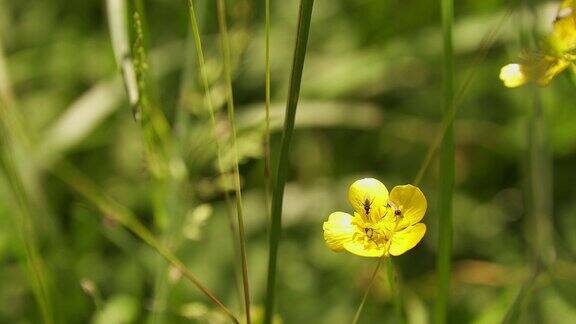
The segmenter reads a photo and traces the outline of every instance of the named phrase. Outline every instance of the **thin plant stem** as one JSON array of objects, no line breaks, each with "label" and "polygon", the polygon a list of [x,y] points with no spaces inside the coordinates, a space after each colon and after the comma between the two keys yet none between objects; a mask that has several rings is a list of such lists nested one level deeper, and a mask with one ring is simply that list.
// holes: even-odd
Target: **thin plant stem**
[{"label": "thin plant stem", "polygon": [[530,294],[539,275],[541,271],[540,267],[536,263],[531,272],[522,285],[512,304],[508,309],[502,321],[502,324],[507,324],[518,323],[521,312],[527,298]]},{"label": "thin plant stem", "polygon": [[[442,142],[440,154],[440,187],[438,213],[438,250],[436,263],[437,267],[437,291],[434,316],[434,322],[438,324],[446,323],[449,297],[449,285],[451,270],[451,261],[453,230],[452,210],[455,170],[454,152],[455,148],[454,141],[453,122],[450,122],[447,126]],[[443,116],[452,116],[454,112],[453,102],[454,98],[454,61],[452,24],[453,26],[453,0],[440,0],[443,35]]]},{"label": "thin plant stem", "polygon": [[386,263],[387,270],[386,268],[387,275],[392,297],[392,301],[396,317],[397,323],[404,323],[404,318],[402,310],[403,309],[402,304],[402,297],[400,291],[398,282],[395,274],[393,261],[392,258],[387,258]]},{"label": "thin plant stem", "polygon": [[245,231],[243,212],[241,189],[238,154],[235,120],[232,81],[231,75],[230,50],[230,44],[227,27],[226,16],[226,12],[224,0],[217,0],[217,13],[220,32],[219,34],[223,59],[223,64],[226,87],[226,97],[228,112],[229,123],[231,131],[231,139],[234,167],[234,179],[239,240],[240,253],[242,265],[242,273],[246,321],[249,324],[251,323],[250,311],[250,296],[248,267],[247,263]]},{"label": "thin plant stem", "polygon": [[356,324],[357,323],[359,319],[365,304],[368,296],[375,281],[378,272],[382,263],[383,257],[380,257],[378,261],[376,266],[373,272],[367,287],[360,304],[358,308],[352,321],[352,324]]},{"label": "thin plant stem", "polygon": [[[0,119],[2,119],[2,123],[0,131],[0,144],[5,148],[5,152],[0,152],[0,166],[4,173],[12,190],[16,203],[17,211],[14,220],[18,235],[24,248],[26,259],[26,267],[31,284],[32,291],[40,309],[41,316],[44,323],[49,324],[54,322],[50,292],[47,277],[47,271],[38,248],[38,245],[32,224],[32,212],[30,209],[31,204],[23,184],[22,178],[13,158],[13,149],[5,123],[4,113],[0,113]],[[4,111],[3,104],[0,103],[0,110]]]},{"label": "thin plant stem", "polygon": [[[134,42],[131,59],[134,73],[133,79],[135,80],[137,89],[136,106],[133,107],[135,119],[139,121],[141,134],[146,148],[148,167],[155,180],[161,181],[171,176],[171,166],[175,161],[171,161],[174,157],[171,151],[172,143],[170,136],[170,127],[166,118],[162,111],[154,100],[152,94],[152,88],[149,73],[149,64],[147,56],[145,24],[145,12],[142,0],[134,0],[133,17],[131,26],[134,34]],[[167,221],[167,215],[163,207],[164,201],[163,193],[159,192],[160,205],[156,207],[155,220],[160,229],[164,227]],[[129,83],[125,78],[125,82],[128,88]]]},{"label": "thin plant stem", "polygon": [[306,53],[314,0],[301,0],[299,6],[299,11],[296,36],[296,43],[295,47],[289,86],[285,118],[280,151],[276,173],[276,181],[273,193],[271,212],[271,222],[269,234],[269,258],[268,265],[264,323],[270,324],[273,318],[275,303],[276,282],[278,249],[281,237],[282,225],[282,209],[284,190],[288,171],[289,159],[290,145],[293,132],[303,69]]},{"label": "thin plant stem", "polygon": [[452,110],[451,114],[445,114],[443,118],[440,126],[428,149],[417,173],[414,179],[413,183],[417,185],[421,182],[429,166],[441,144],[448,128],[452,124],[468,90],[477,73],[478,68],[485,59],[505,21],[507,20],[514,11],[515,6],[512,3],[511,5],[491,31],[484,36],[479,46],[479,54],[471,65],[469,72],[453,99]]},{"label": "thin plant stem", "polygon": [[103,214],[117,221],[127,228],[157,252],[161,256],[174,267],[197,288],[226,315],[235,323],[239,323],[237,317],[206,287],[202,284],[184,264],[181,260],[177,257],[150,232],[129,209],[121,205],[105,194],[87,177],[70,164],[62,160],[61,164],[51,170],[51,172],[97,207]]},{"label": "thin plant stem", "polygon": [[3,44],[0,42],[0,149],[0,170],[4,173],[14,198],[16,211],[9,214],[14,215],[13,220],[19,238],[23,246],[26,260],[25,266],[35,300],[38,305],[43,323],[50,324],[56,321],[52,297],[53,290],[50,284],[50,274],[46,266],[39,249],[33,217],[33,200],[29,193],[30,188],[25,185],[23,170],[17,163],[17,146],[30,148],[30,139],[22,123],[22,118],[15,106],[15,100],[4,54]]},{"label": "thin plant stem", "polygon": [[[193,36],[193,39],[196,50],[199,76],[204,92],[205,103],[208,109],[216,150],[217,160],[217,168],[223,188],[227,216],[229,227],[231,233],[233,249],[237,264],[241,264],[241,258],[235,243],[239,241],[238,235],[232,214],[232,209],[229,195],[226,187],[224,183],[224,176],[226,175],[222,159],[222,150],[218,133],[214,106],[212,100],[212,96],[204,57],[204,53],[196,11],[194,5],[193,0],[188,0],[187,2],[190,19],[190,24]],[[239,296],[244,294],[239,293]]]},{"label": "thin plant stem", "polygon": [[265,123],[264,146],[264,193],[265,205],[267,220],[267,227],[269,230],[270,224],[270,207],[271,183],[270,138],[270,115],[271,93],[271,76],[270,53],[270,37],[271,23],[270,16],[271,12],[270,5],[270,0],[265,0]]}]

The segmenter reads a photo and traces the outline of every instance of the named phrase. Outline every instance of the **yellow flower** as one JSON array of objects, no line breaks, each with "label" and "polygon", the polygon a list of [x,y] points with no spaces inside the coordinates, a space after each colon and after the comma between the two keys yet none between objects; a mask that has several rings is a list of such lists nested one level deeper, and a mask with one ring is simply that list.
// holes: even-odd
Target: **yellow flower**
[{"label": "yellow flower", "polygon": [[499,77],[503,82],[506,87],[512,88],[520,86],[529,82],[533,82],[540,86],[547,86],[554,77],[569,67],[576,73],[576,15],[575,4],[573,0],[564,0],[561,4],[558,10],[551,35],[547,38],[543,48],[543,53],[536,53],[524,54],[521,58],[520,63],[513,63],[502,67]]},{"label": "yellow flower", "polygon": [[348,199],[354,210],[354,216],[343,212],[335,212],[328,216],[328,220],[323,224],[324,238],[328,247],[334,251],[339,252],[347,251],[360,256],[369,257],[395,256],[400,255],[414,247],[422,238],[426,231],[426,225],[420,222],[424,216],[427,206],[426,199],[420,189],[412,185],[402,185],[394,187],[389,194],[384,184],[374,178],[365,178],[355,182],[349,187]]}]

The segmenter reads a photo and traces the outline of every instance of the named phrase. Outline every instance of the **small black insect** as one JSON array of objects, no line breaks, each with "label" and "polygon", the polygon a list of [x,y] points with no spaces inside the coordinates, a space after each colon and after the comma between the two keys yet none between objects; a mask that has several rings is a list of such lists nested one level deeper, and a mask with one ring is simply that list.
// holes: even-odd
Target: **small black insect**
[{"label": "small black insect", "polygon": [[365,199],[363,205],[366,215],[368,215],[370,211],[372,202],[370,199],[366,198]]},{"label": "small black insect", "polygon": [[366,234],[369,238],[372,238],[373,234],[373,229],[369,228],[365,228],[364,230]]},{"label": "small black insect", "polygon": [[394,212],[395,216],[400,216],[402,214],[401,210],[397,209],[396,208]]}]

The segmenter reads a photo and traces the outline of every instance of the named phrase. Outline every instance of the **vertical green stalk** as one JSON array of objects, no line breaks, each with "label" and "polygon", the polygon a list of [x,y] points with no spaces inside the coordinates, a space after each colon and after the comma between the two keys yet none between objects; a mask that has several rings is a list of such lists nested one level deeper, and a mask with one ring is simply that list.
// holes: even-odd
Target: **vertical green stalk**
[{"label": "vertical green stalk", "polygon": [[271,212],[271,225],[269,233],[269,255],[267,285],[265,305],[265,311],[264,324],[270,324],[274,315],[277,262],[278,251],[281,235],[282,208],[284,189],[288,171],[290,144],[293,132],[297,106],[298,102],[303,68],[305,59],[312,12],[314,0],[301,0],[299,6],[299,12],[295,46],[288,95],[284,125],[281,143],[280,153],[276,173],[276,181],[273,192]]},{"label": "vertical green stalk", "polygon": [[[218,134],[217,129],[215,112],[206,67],[204,56],[204,52],[200,34],[200,31],[193,0],[187,0],[188,9],[193,39],[196,51],[199,75],[200,81],[204,90],[204,96],[207,108],[208,108],[209,116],[216,148],[217,158],[217,168],[220,176],[223,177],[225,175],[225,171],[222,160],[222,151]],[[230,199],[227,191],[224,188],[224,194],[227,216],[232,239],[233,249],[237,263],[241,264],[241,258],[236,247],[235,242],[239,241],[238,235],[232,214]],[[236,278],[240,276],[241,275],[237,275]]]},{"label": "vertical green stalk", "polygon": [[247,324],[251,324],[250,313],[250,295],[248,269],[246,252],[245,233],[240,178],[238,154],[236,134],[234,105],[231,73],[230,52],[230,43],[227,29],[225,5],[224,0],[218,0],[217,3],[218,20],[220,32],[220,39],[226,88],[226,97],[228,112],[229,123],[231,132],[231,140],[234,164],[234,176],[236,205],[239,239],[240,253],[242,265],[242,273],[244,296],[245,312]]},{"label": "vertical green stalk", "polygon": [[[146,149],[148,166],[150,171],[156,180],[163,180],[170,176],[171,150],[170,126],[162,111],[153,98],[149,72],[149,64],[147,56],[145,25],[145,12],[142,0],[134,0],[133,7],[132,26],[134,39],[134,43],[132,51],[132,62],[134,73],[133,77],[136,82],[137,88],[137,98],[135,110],[135,117],[140,123],[140,129]],[[165,227],[166,220],[162,206],[157,206],[155,216],[157,224],[160,228]]]},{"label": "vertical green stalk", "polygon": [[399,288],[399,286],[394,269],[394,265],[391,256],[386,261],[387,270],[387,275],[392,297],[392,300],[396,318],[397,323],[404,323],[404,317],[402,309],[403,309],[402,304],[402,297]]},{"label": "vertical green stalk", "polygon": [[[455,172],[454,167],[454,143],[453,120],[447,126],[441,147],[440,156],[440,187],[438,221],[439,232],[438,237],[437,272],[437,294],[435,307],[434,322],[438,324],[446,323],[449,294],[449,286],[451,266],[451,256],[453,229],[452,226],[452,205],[454,181]],[[441,4],[442,27],[443,31],[443,112],[444,116],[452,116],[454,111],[453,98],[454,100],[453,85],[454,63],[452,26],[453,22],[453,0],[440,0]]]},{"label": "vertical green stalk", "polygon": [[362,312],[364,306],[367,300],[367,298],[375,281],[378,272],[382,263],[383,257],[381,257],[380,259],[379,257],[377,264],[371,277],[362,299],[361,303],[359,305],[352,321],[352,324],[356,324],[358,321]]},{"label": "vertical green stalk", "polygon": [[271,183],[270,150],[270,121],[271,85],[270,49],[270,31],[271,27],[270,14],[270,0],[265,0],[265,123],[264,146],[264,174],[265,206],[267,218],[267,224],[269,228],[270,220],[270,210],[269,206],[270,200]]},{"label": "vertical green stalk", "polygon": [[490,32],[483,37],[478,50],[479,54],[476,57],[468,74],[462,83],[456,95],[453,99],[452,109],[452,113],[448,115],[444,115],[441,125],[437,133],[428,149],[415,178],[413,182],[416,185],[420,183],[424,176],[439,147],[440,147],[448,129],[451,127],[466,93],[476,74],[477,69],[487,56],[487,55],[504,23],[511,15],[514,11],[516,3],[512,2],[509,7],[508,10],[504,13],[499,21]]},{"label": "vertical green stalk", "polygon": [[[132,16],[129,24],[127,18],[127,5],[126,0],[107,0],[107,10],[111,38],[116,59],[122,73],[123,79],[136,121],[140,123],[140,132],[145,148],[148,169],[153,177],[151,183],[153,212],[155,224],[164,234],[165,240],[173,240],[173,233],[182,219],[182,211],[178,210],[179,202],[177,198],[180,184],[185,177],[185,169],[184,164],[173,149],[173,139],[170,133],[170,126],[163,112],[154,99],[152,92],[152,84],[149,73],[149,63],[147,57],[145,15],[143,0],[131,0],[131,10]],[[158,258],[154,293],[155,297],[152,322],[157,323],[161,322],[163,314],[160,310],[165,306],[168,293],[167,278],[166,274],[167,266]],[[133,39],[132,48],[130,42],[130,35]],[[183,172],[173,172],[176,170],[183,170]]]}]

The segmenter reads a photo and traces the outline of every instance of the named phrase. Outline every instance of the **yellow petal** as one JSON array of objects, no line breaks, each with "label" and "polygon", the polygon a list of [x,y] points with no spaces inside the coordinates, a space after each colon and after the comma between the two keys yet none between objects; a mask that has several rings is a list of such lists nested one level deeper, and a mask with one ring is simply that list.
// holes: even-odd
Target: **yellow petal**
[{"label": "yellow petal", "polygon": [[522,65],[515,63],[509,64],[501,68],[499,77],[503,82],[506,87],[511,88],[517,87],[522,85],[528,82],[528,80],[522,69]]},{"label": "yellow petal", "polygon": [[324,234],[324,238],[328,247],[334,251],[339,252],[344,251],[343,244],[351,240],[354,232],[354,227],[352,223],[352,216],[346,213],[342,212],[334,212],[329,216],[328,221],[324,222],[323,226]]},{"label": "yellow petal", "polygon": [[504,81],[505,86],[510,87],[516,87],[524,84],[528,82],[534,82],[540,86],[547,86],[553,78],[566,69],[571,63],[569,60],[554,56],[537,54],[530,54],[524,56],[522,64],[510,64],[503,67],[500,74],[500,79]]},{"label": "yellow petal", "polygon": [[420,222],[424,216],[427,209],[427,202],[425,197],[421,190],[417,187],[409,184],[405,185],[400,185],[393,188],[390,194],[390,202],[394,209],[399,210],[399,214],[394,217],[402,217],[398,225],[398,229],[402,229],[409,226]]},{"label": "yellow petal", "polygon": [[384,247],[377,248],[376,246],[367,246],[367,245],[357,241],[350,241],[343,244],[344,248],[349,252],[359,256],[368,257],[380,257],[384,255],[387,249]]},{"label": "yellow petal", "polygon": [[384,184],[373,178],[365,178],[355,181],[350,187],[348,193],[348,199],[355,211],[367,219],[376,219],[381,208],[386,206],[388,199],[388,191]]},{"label": "yellow petal", "polygon": [[561,9],[570,8],[574,6],[573,1],[574,0],[564,0],[559,7],[559,14]]},{"label": "yellow petal", "polygon": [[426,231],[426,226],[422,223],[418,223],[393,234],[389,251],[390,255],[396,256],[400,255],[411,249],[419,243],[423,237]]},{"label": "yellow petal", "polygon": [[552,33],[549,40],[552,48],[560,54],[568,50],[574,49],[576,46],[576,13],[573,6],[572,1],[564,1],[559,8],[557,14]]}]

